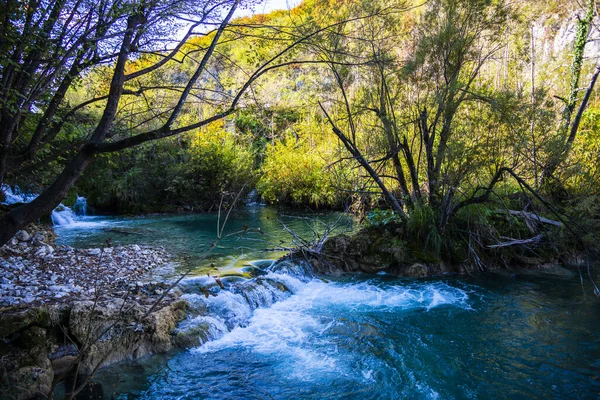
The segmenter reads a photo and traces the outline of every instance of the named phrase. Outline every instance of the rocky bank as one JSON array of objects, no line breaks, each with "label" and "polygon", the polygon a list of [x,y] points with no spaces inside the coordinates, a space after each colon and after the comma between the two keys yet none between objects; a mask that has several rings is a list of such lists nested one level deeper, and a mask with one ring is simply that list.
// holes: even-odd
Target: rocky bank
[{"label": "rocky bank", "polygon": [[301,249],[293,252],[283,258],[289,260],[304,260],[309,262],[315,274],[335,275],[358,272],[370,274],[383,272],[400,277],[421,278],[441,276],[451,274],[470,274],[488,270],[507,269],[513,270],[530,269],[544,270],[558,264],[569,265],[583,265],[585,258],[583,254],[576,249],[560,254],[540,248],[535,253],[520,249],[509,251],[504,249],[492,250],[478,255],[481,266],[467,254],[462,257],[463,261],[449,262],[435,258],[422,250],[415,252],[403,235],[402,227],[366,227],[351,235],[341,234],[328,238],[319,249]]},{"label": "rocky bank", "polygon": [[154,271],[164,268],[168,261],[168,256],[164,250],[137,246],[109,247],[83,250],[54,245],[52,231],[47,228],[36,228],[34,233],[20,231],[11,242],[0,249],[0,357],[0,399],[25,399],[48,396],[56,383],[78,371],[81,376],[89,375],[101,367],[121,360],[141,357],[148,354],[169,351],[172,347],[172,331],[185,316],[186,302],[179,299],[181,293],[177,290],[168,291],[169,284],[152,281]]}]

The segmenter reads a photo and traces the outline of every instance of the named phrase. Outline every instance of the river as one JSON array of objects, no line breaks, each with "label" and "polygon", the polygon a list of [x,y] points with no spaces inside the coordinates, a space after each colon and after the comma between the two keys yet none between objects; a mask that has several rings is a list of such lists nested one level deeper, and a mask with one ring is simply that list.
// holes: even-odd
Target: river
[{"label": "river", "polygon": [[[301,235],[309,236],[340,218],[339,214],[312,215],[307,220],[297,213],[282,217],[269,207],[251,207],[234,213],[226,230],[247,232],[224,239],[206,261],[203,256],[216,234],[216,215],[156,216],[129,218],[89,218],[77,226],[58,227],[59,243],[77,246],[100,246],[109,236],[114,244],[129,243],[161,245],[196,269],[197,275],[184,281],[183,288],[192,311],[180,330],[199,328],[208,341],[193,348],[121,363],[101,370],[95,378],[95,398],[144,399],[462,399],[539,399],[558,398],[597,399],[600,395],[600,301],[593,296],[588,283],[583,291],[577,271],[559,266],[542,272],[509,271],[476,276],[429,279],[400,279],[388,275],[323,277],[314,276],[306,265],[269,262],[282,253],[271,248],[290,245],[290,234],[282,230],[278,218]],[[207,269],[223,274],[224,290],[212,285],[213,296],[206,297],[199,289],[211,280],[203,275]],[[343,218],[339,230],[351,229],[351,221]]]}]

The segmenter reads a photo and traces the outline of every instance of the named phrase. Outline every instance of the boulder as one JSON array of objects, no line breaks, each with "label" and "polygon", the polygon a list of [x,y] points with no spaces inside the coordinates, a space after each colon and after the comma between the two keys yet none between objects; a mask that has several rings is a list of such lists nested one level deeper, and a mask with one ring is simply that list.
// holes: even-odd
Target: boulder
[{"label": "boulder", "polygon": [[391,267],[406,262],[405,249],[405,243],[388,231],[373,231],[366,228],[352,236],[340,235],[329,238],[324,244],[320,253],[310,260],[315,272],[320,273],[333,274],[347,272],[356,272],[375,273],[386,270]]},{"label": "boulder", "polygon": [[[0,339],[3,345],[0,351],[0,398],[22,399],[45,398],[49,395],[55,378],[62,379],[73,371],[79,360],[79,348],[90,346],[79,366],[79,372],[85,375],[100,367],[126,359],[138,358],[148,354],[168,351],[172,348],[171,333],[185,316],[186,304],[185,300],[177,300],[149,312],[150,304],[154,304],[154,299],[147,304],[129,301],[125,303],[119,298],[97,302],[80,301],[69,304],[59,304],[45,308],[34,308],[0,315]],[[65,333],[74,340],[77,346],[64,341]]]},{"label": "boulder", "polygon": [[80,371],[84,374],[89,373],[96,368],[126,359],[134,359],[149,354],[166,352],[172,348],[171,339],[171,333],[175,328],[177,323],[185,317],[185,301],[177,301],[161,308],[147,315],[148,308],[137,303],[124,306],[118,298],[101,304],[95,304],[88,301],[75,303],[71,311],[69,322],[69,329],[73,337],[80,343],[90,343],[90,350],[83,359]]},{"label": "boulder", "polygon": [[50,361],[46,357],[41,364],[37,365],[17,367],[13,370],[10,373],[6,378],[10,392],[7,398],[11,398],[21,400],[41,397],[45,398],[51,393],[54,374]]},{"label": "boulder", "polygon": [[[42,397],[47,397],[51,390],[54,378],[54,374],[51,363],[48,357],[48,350],[50,346],[47,329],[34,325],[22,329],[3,339],[6,344],[10,344],[3,352],[0,362],[0,381],[7,383],[5,392],[0,391],[0,397],[23,399]],[[26,312],[23,324],[31,323],[30,316]]]},{"label": "boulder", "polygon": [[461,266],[454,266],[441,261],[435,262],[421,263],[410,254],[407,243],[401,237],[401,229],[365,228],[350,236],[344,234],[331,237],[325,242],[319,253],[295,252],[285,258],[304,258],[308,255],[308,260],[316,273],[332,275],[349,272],[377,273],[383,271],[397,276],[419,278],[442,275],[450,273],[462,272]]}]

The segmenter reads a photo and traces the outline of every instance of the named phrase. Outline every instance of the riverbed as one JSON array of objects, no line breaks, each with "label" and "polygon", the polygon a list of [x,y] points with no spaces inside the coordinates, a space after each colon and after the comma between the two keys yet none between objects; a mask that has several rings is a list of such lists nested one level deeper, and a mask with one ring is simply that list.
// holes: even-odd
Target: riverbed
[{"label": "riverbed", "polygon": [[[164,246],[196,267],[198,273],[184,283],[184,295],[193,310],[181,329],[202,326],[209,340],[192,348],[118,364],[101,370],[95,379],[96,398],[143,399],[380,399],[414,398],[435,399],[536,399],[559,398],[597,399],[600,394],[600,303],[585,280],[583,289],[577,270],[559,266],[540,272],[508,271],[470,277],[445,277],[434,279],[401,279],[387,275],[323,277],[314,276],[306,266],[270,262],[283,252],[272,249],[289,245],[290,238],[279,222],[306,236],[341,218],[339,214],[282,216],[269,207],[254,207],[231,215],[230,232],[245,231],[251,236],[231,236],[220,242],[208,260],[203,258],[216,230],[216,215],[151,216],[131,218],[92,218],[84,222],[93,225],[57,228],[60,243],[86,247],[100,246],[109,236],[115,244],[135,243]],[[216,273],[241,272],[223,280],[224,288],[213,286],[211,297],[197,290],[212,278],[203,277],[202,268],[212,268]],[[211,311],[209,316],[194,313],[194,309]],[[350,219],[339,229],[352,229]],[[263,232],[248,232],[250,227],[260,228]]]}]

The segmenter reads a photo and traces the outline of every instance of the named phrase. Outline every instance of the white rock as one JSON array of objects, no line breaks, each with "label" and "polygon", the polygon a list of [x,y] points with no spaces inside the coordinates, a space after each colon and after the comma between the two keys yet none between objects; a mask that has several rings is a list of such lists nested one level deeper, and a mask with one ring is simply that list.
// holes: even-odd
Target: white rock
[{"label": "white rock", "polygon": [[50,290],[56,292],[67,292],[69,291],[69,287],[64,285],[53,285],[49,287]]},{"label": "white rock", "polygon": [[16,239],[22,242],[27,242],[31,240],[31,237],[28,232],[24,230],[19,230],[15,236]]}]

